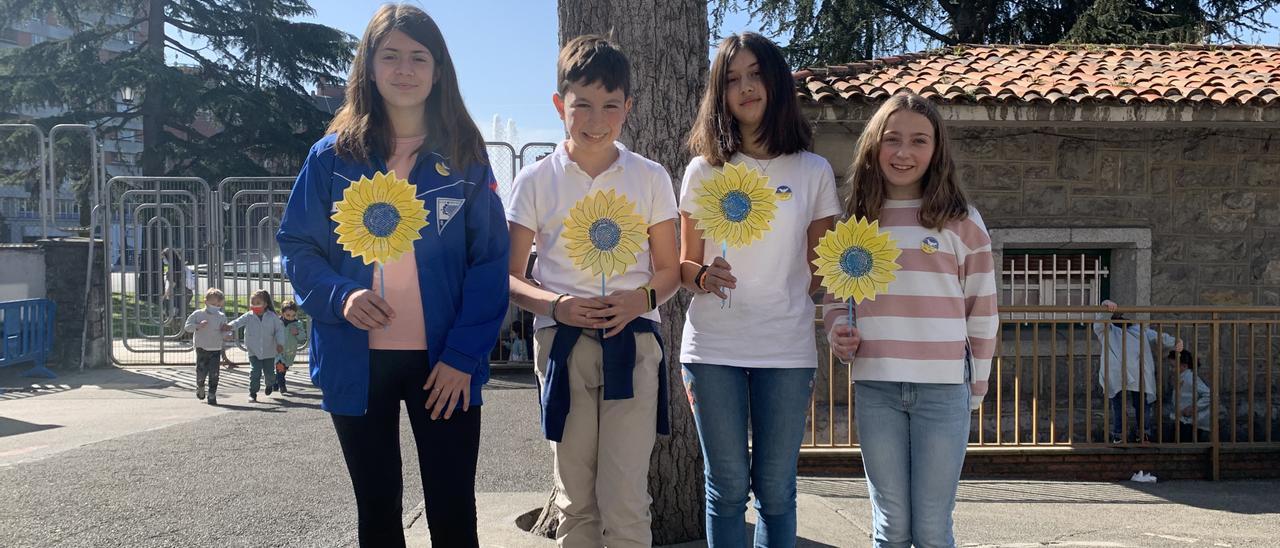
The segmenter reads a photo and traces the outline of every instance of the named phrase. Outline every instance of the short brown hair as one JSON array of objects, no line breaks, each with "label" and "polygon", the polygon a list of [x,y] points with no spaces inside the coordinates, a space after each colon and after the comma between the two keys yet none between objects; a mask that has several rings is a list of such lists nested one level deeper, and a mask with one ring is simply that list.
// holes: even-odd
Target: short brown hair
[{"label": "short brown hair", "polygon": [[217,288],[208,288],[205,293],[205,300],[215,297],[225,300],[224,292]]},{"label": "short brown hair", "polygon": [[601,83],[607,91],[612,92],[621,88],[625,97],[631,97],[630,66],[628,59],[615,45],[603,36],[591,34],[579,36],[571,40],[561,49],[557,62],[557,92],[563,95],[571,84],[588,85]]}]

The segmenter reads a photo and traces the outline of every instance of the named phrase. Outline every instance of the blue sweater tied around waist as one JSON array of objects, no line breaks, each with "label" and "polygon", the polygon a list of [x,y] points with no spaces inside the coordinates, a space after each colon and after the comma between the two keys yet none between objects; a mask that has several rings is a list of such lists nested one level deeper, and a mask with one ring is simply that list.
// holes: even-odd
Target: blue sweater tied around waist
[{"label": "blue sweater tied around waist", "polygon": [[[584,329],[558,323],[550,352],[545,379],[540,396],[544,438],[554,442],[561,442],[570,407],[569,373],[568,369],[569,359]],[[618,335],[600,340],[603,356],[604,400],[620,400],[634,398],[633,375],[636,363],[636,335],[652,333],[662,349],[663,343],[655,322],[644,318],[637,318],[626,325]],[[658,397],[656,430],[659,435],[670,435],[665,349],[658,368]]]}]

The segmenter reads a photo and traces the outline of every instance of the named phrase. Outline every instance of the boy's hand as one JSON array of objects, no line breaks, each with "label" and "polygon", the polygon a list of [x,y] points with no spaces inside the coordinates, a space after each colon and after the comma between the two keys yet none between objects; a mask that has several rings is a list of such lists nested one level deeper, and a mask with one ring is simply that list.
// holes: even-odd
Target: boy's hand
[{"label": "boy's hand", "polygon": [[619,291],[601,299],[608,307],[594,313],[607,319],[600,328],[608,330],[603,337],[609,338],[618,334],[633,320],[648,311],[648,296],[645,290],[638,289],[627,291]]},{"label": "boy's hand", "polygon": [[201,320],[198,324],[198,328],[203,328],[207,327],[208,323],[209,323],[208,320]]},{"label": "boy's hand", "polygon": [[221,324],[220,326],[220,330],[224,332],[228,332],[232,330],[232,327],[228,324]]},{"label": "boy's hand", "polygon": [[846,317],[842,317],[828,332],[828,341],[835,356],[847,363],[851,363],[860,344],[860,334],[857,328],[849,325]]},{"label": "boy's hand", "polygon": [[1101,304],[1110,312],[1114,313],[1118,307],[1117,303],[1108,299],[1109,300],[1104,300]]},{"label": "boy's hand", "polygon": [[609,307],[601,298],[589,298],[569,296],[562,299],[556,308],[554,320],[567,325],[584,328],[598,329],[603,327],[606,317],[599,312]]},{"label": "boy's hand", "polygon": [[282,353],[283,351],[283,346],[278,344],[277,347],[277,353]]},{"label": "boy's hand", "polygon": [[1174,352],[1181,353],[1184,349],[1184,341],[1178,338],[1174,346]]},{"label": "boy's hand", "polygon": [[732,266],[722,257],[716,257],[708,267],[703,283],[703,288],[707,291],[723,299],[727,299],[727,294],[724,289],[736,289],[736,277],[731,274]]},{"label": "boy's hand", "polygon": [[349,296],[343,306],[343,317],[356,327],[363,330],[369,330],[386,326],[395,318],[394,309],[383,299],[370,289],[358,289]]},{"label": "boy's hand", "polygon": [[429,412],[432,420],[438,419],[442,413],[445,420],[450,419],[457,405],[461,401],[463,411],[469,411],[470,393],[470,381],[471,375],[462,372],[441,361],[436,364],[422,389],[429,392],[425,407]]}]

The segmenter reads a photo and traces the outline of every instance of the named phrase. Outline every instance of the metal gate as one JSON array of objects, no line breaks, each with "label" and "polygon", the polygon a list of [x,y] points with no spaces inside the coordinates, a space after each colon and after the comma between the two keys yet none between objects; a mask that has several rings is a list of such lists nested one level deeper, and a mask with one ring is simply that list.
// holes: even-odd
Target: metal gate
[{"label": "metal gate", "polygon": [[[203,293],[212,286],[221,289],[226,297],[225,312],[230,320],[248,311],[249,297],[258,290],[268,290],[277,306],[287,300],[296,300],[292,287],[282,270],[279,250],[275,238],[295,178],[291,177],[227,177],[212,187],[203,179],[188,177],[114,177],[102,192],[106,202],[99,210],[101,230],[108,252],[102,259],[107,274],[107,309],[113,362],[119,365],[193,365],[194,353],[190,336],[182,328],[188,314],[203,305]],[[517,151],[505,142],[487,144],[502,198],[509,199],[511,182],[520,168],[554,149],[554,143],[529,143]],[[227,353],[232,362],[241,363],[248,361],[240,342],[228,342]],[[510,361],[509,346],[498,344],[492,357],[495,362]],[[527,329],[527,322],[513,323],[524,316],[513,307],[507,325]],[[503,332],[505,342],[511,335]]]},{"label": "metal gate", "polygon": [[[188,314],[200,304],[205,289],[219,283],[214,248],[216,229],[213,195],[205,179],[190,177],[131,177],[113,177],[107,184],[103,234],[106,249],[111,250],[103,259],[107,277],[106,307],[112,344],[111,359],[118,365],[194,364],[194,357],[190,336],[181,328]],[[113,265],[111,258],[114,253],[118,258]]]}]

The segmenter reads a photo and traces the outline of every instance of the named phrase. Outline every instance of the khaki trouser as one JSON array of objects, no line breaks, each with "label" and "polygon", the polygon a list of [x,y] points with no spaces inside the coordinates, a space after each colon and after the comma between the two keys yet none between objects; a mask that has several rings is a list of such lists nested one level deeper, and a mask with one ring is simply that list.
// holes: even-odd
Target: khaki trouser
[{"label": "khaki trouser", "polygon": [[[597,332],[584,331],[569,359],[570,407],[561,443],[551,442],[554,459],[555,482],[559,492],[556,503],[563,516],[557,531],[558,545],[568,548],[626,548],[651,546],[648,476],[650,457],[656,437],[658,370],[663,351],[651,333],[637,335],[637,361],[633,376],[634,397],[626,400],[603,400],[602,352]],[[536,368],[540,383],[544,382],[555,328],[546,328],[535,333]]]}]

